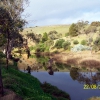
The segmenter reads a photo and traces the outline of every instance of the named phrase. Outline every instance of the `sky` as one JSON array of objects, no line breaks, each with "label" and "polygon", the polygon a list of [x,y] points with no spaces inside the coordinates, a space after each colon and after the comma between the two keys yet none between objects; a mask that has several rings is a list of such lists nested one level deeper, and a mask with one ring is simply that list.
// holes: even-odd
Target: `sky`
[{"label": "sky", "polygon": [[89,21],[91,23],[93,21],[100,21],[100,0],[29,0],[29,6],[27,8],[26,7],[24,12],[22,16],[24,19],[26,15],[27,16],[26,20],[28,21],[27,27],[40,26],[57,25],[68,24],[77,23],[77,21],[81,20],[85,21]]}]

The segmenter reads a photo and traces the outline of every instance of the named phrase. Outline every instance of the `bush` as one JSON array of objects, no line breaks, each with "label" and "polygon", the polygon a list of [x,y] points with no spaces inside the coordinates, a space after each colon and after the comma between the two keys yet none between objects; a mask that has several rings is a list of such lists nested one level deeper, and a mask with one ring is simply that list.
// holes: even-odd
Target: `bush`
[{"label": "bush", "polygon": [[67,32],[66,34],[65,32],[65,37],[69,36],[69,32]]},{"label": "bush", "polygon": [[63,42],[62,46],[65,50],[68,49],[71,44],[69,41],[65,41],[67,42]]},{"label": "bush", "polygon": [[81,43],[82,45],[86,45],[87,43],[87,41],[86,40],[82,40]]},{"label": "bush", "polygon": [[39,52],[49,51],[49,46],[45,46],[47,45],[44,43],[40,43],[39,45],[38,43],[36,50],[34,51]]},{"label": "bush", "polygon": [[78,40],[74,40],[73,43],[74,44],[79,44]]},{"label": "bush", "polygon": [[65,42],[65,40],[64,39],[60,39],[56,41],[55,46],[57,49],[63,48],[62,47],[63,42]]}]

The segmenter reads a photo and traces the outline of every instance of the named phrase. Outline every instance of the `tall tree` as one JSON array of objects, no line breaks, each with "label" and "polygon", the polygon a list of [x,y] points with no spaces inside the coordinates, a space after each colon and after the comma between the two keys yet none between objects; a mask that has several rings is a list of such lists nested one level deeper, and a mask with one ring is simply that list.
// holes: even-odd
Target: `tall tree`
[{"label": "tall tree", "polygon": [[0,30],[0,32],[5,34],[5,35],[7,39],[6,55],[7,61],[7,69],[8,67],[8,60],[10,56],[14,41],[18,36],[19,38],[19,31],[22,31],[23,27],[24,24],[25,26],[25,20],[21,18],[21,15],[24,10],[24,2],[28,0],[19,0],[21,1],[17,0],[2,0],[1,2],[0,0],[0,4],[1,8],[5,9],[5,12],[7,13],[3,13],[2,10],[0,12],[2,12],[0,16],[0,27],[1,25]]}]

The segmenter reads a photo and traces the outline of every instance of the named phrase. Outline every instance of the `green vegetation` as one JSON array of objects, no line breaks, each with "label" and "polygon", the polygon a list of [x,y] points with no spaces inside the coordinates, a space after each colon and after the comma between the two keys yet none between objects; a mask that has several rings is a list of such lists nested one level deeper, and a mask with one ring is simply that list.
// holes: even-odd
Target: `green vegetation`
[{"label": "green vegetation", "polygon": [[[42,88],[44,92],[49,93],[52,95],[54,95],[52,96],[57,98],[57,100],[69,100],[70,98],[68,94],[64,93],[64,92],[59,90],[57,87],[53,86],[48,83],[45,82],[45,83],[41,85]],[[53,91],[52,92],[52,90],[53,90]]]},{"label": "green vegetation", "polygon": [[17,70],[14,70],[16,69],[10,67],[9,70],[6,70],[3,66],[2,68],[2,76],[3,78],[4,88],[10,89],[14,91],[16,93],[22,97],[23,97],[24,100],[34,100],[32,99],[39,100],[47,100],[45,99],[50,100],[52,100],[50,96],[43,92],[40,86],[40,82],[35,78],[32,76],[28,74],[23,73]]},{"label": "green vegetation", "polygon": [[7,41],[4,35],[5,34],[0,34],[0,47],[4,45]]},{"label": "green vegetation", "polygon": [[77,25],[73,23],[70,27],[69,30],[69,31],[70,36],[74,37],[72,36],[77,36],[78,34],[78,29]]},{"label": "green vegetation", "polygon": [[[21,72],[15,69],[14,70],[14,66],[9,66],[9,70],[5,70],[7,69],[4,67],[2,67],[2,73],[4,88],[10,89],[20,96],[25,100],[34,100],[32,99],[39,100],[68,100],[63,98],[66,97],[68,98],[69,96],[68,94],[64,92],[59,90],[55,87],[50,85],[50,88],[46,88],[48,87],[43,85],[34,77],[29,74]],[[53,95],[57,95],[59,93],[57,92],[62,93],[62,96],[58,98],[57,98]],[[48,89],[53,88],[50,90]],[[41,89],[43,88],[43,90]],[[44,90],[44,92],[42,91]],[[41,87],[42,85],[42,88]],[[55,93],[57,94],[54,94]],[[64,99],[61,99],[62,98]]]},{"label": "green vegetation", "polygon": [[65,32],[65,37],[69,36],[69,32],[67,32],[66,34]]},{"label": "green vegetation", "polygon": [[48,36],[46,32],[44,33],[43,34],[42,41],[43,43],[48,40]]},{"label": "green vegetation", "polygon": [[74,40],[73,43],[74,44],[79,44],[78,40]]},{"label": "green vegetation", "polygon": [[49,50],[49,46],[48,46],[44,43],[39,43],[36,47],[35,51],[38,52],[50,51]]},{"label": "green vegetation", "polygon": [[69,48],[71,44],[69,41],[66,41],[62,43],[62,46],[64,49],[65,50]]},{"label": "green vegetation", "polygon": [[82,40],[81,43],[82,45],[86,45],[87,43],[87,41],[86,40]]},{"label": "green vegetation", "polygon": [[57,49],[63,48],[62,47],[63,42],[65,42],[65,40],[64,39],[60,39],[56,41],[55,46]]}]

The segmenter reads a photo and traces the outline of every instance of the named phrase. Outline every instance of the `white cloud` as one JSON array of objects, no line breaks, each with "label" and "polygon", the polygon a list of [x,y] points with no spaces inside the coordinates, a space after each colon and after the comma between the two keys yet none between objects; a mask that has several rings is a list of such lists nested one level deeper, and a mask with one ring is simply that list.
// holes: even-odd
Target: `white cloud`
[{"label": "white cloud", "polygon": [[[25,10],[24,14],[27,13],[29,13],[31,16],[26,20],[37,20],[37,23],[35,25],[48,25],[52,24],[50,25],[57,24],[64,24],[76,22],[81,19],[91,21],[96,20],[100,20],[99,15],[100,17],[100,13],[99,9],[100,9],[99,3],[100,5],[100,0],[53,0],[55,1],[51,0],[29,0],[30,2],[30,6]],[[32,24],[30,21],[29,26],[30,26],[34,25],[34,23]]]}]

